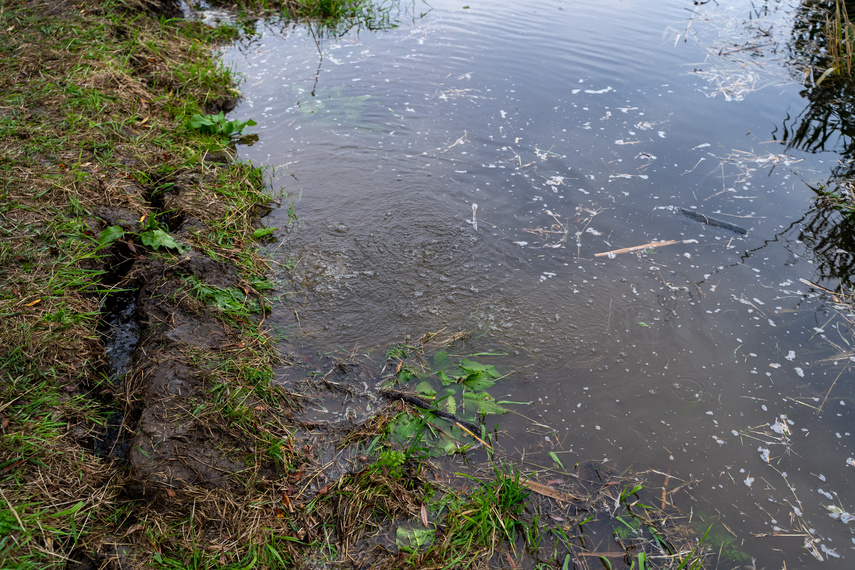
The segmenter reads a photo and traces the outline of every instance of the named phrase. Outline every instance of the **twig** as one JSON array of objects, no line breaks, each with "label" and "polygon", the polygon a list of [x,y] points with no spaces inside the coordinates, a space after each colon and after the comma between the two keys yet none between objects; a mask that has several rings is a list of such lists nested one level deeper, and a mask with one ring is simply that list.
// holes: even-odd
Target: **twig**
[{"label": "twig", "polygon": [[829,396],[837,381],[840,377],[847,369],[850,361],[847,361],[846,365],[842,369],[833,382],[826,394],[821,404],[817,409],[817,414],[821,412],[823,407]]},{"label": "twig", "polygon": [[595,257],[599,257],[631,252],[651,248],[666,246],[680,243],[680,240],[667,240],[669,241],[652,242],[636,246],[618,249],[595,254]]}]

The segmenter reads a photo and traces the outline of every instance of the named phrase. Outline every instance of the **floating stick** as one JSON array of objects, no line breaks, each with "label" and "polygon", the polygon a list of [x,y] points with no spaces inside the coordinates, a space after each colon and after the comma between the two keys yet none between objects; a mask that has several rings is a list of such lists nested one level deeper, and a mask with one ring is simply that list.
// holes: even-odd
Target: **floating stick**
[{"label": "floating stick", "polygon": [[595,257],[599,257],[631,252],[644,249],[653,248],[671,245],[678,243],[680,243],[680,240],[668,240],[670,241],[653,242],[631,247],[618,249],[595,254]]}]

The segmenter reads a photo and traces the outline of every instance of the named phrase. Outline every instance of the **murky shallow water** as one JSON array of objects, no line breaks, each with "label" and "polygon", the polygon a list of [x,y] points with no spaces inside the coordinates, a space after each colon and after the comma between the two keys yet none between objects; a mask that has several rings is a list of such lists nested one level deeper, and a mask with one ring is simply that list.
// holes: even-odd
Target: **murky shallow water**
[{"label": "murky shallow water", "polygon": [[[295,309],[312,348],[380,353],[391,344],[446,327],[476,331],[480,345],[503,347],[512,354],[496,364],[521,370],[501,384],[510,400],[533,400],[522,412],[553,428],[547,433],[503,416],[502,425],[521,448],[545,443],[570,461],[605,459],[622,467],[636,465],[670,473],[671,481],[697,481],[681,506],[699,516],[722,520],[760,569],[819,565],[803,544],[810,531],[825,567],[850,567],[855,539],[847,524],[830,518],[827,505],[855,511],[853,439],[849,328],[800,279],[820,281],[811,254],[796,233],[813,195],[807,185],[824,181],[837,156],[790,151],[772,139],[805,105],[780,52],[768,50],[791,28],[789,4],[736,2],[699,8],[688,2],[563,2],[466,5],[443,0],[432,3],[432,12],[391,32],[351,34],[317,43],[305,27],[273,22],[260,25],[261,36],[227,51],[225,58],[247,77],[237,118],[254,117],[261,141],[240,151],[244,158],[275,167],[274,185],[289,192],[300,221],[271,251],[280,262],[291,264],[301,289],[272,319],[300,336],[291,311]],[[679,212],[681,207],[748,230],[747,234],[703,224]],[[595,254],[667,239],[676,244],[598,258]],[[287,207],[272,213],[269,225],[288,226]]]}]

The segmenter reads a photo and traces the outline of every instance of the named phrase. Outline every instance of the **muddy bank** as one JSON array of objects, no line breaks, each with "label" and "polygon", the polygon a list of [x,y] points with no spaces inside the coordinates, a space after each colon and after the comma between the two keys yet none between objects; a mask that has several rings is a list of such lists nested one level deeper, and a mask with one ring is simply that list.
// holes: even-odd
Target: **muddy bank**
[{"label": "muddy bank", "polygon": [[0,529],[0,562],[5,567],[127,568],[169,564],[207,535],[206,547],[242,535],[236,558],[244,557],[260,523],[242,508],[224,523],[222,513],[225,504],[259,503],[287,466],[277,445],[290,435],[281,419],[291,412],[291,398],[271,385],[272,367],[279,359],[262,326],[266,266],[257,252],[256,232],[271,200],[260,169],[233,162],[233,140],[219,133],[203,133],[189,126],[189,118],[233,108],[238,97],[233,76],[216,61],[211,48],[229,30],[170,18],[182,15],[177,2],[22,2],[2,7],[0,103],[2,190],[0,295],[0,360],[4,381],[0,387]]}]

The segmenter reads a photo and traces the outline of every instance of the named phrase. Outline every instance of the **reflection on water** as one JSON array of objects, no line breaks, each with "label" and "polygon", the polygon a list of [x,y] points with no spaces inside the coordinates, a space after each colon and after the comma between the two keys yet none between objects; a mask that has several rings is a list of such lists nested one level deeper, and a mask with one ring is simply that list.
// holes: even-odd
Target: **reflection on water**
[{"label": "reflection on water", "polygon": [[[786,112],[780,127],[773,130],[773,136],[783,142],[789,148],[815,153],[834,153],[826,182],[815,185],[818,194],[817,206],[787,232],[800,246],[803,242],[816,263],[814,282],[838,292],[850,293],[855,272],[855,228],[852,217],[834,209],[833,200],[828,200],[828,194],[834,195],[851,196],[850,180],[855,176],[855,116],[852,111],[852,102],[855,98],[855,81],[835,74],[828,76],[817,85],[820,77],[834,63],[830,60],[825,31],[833,2],[806,2],[800,4],[794,14],[792,35],[794,73],[801,74],[806,87],[800,93],[806,102],[797,113]],[[844,2],[849,13],[855,13],[855,2]]]},{"label": "reflection on water", "polygon": [[[273,21],[259,26],[262,35],[225,55],[247,79],[238,118],[254,117],[260,137],[245,156],[276,168],[274,183],[297,199],[298,225],[270,249],[276,260],[290,267],[296,293],[270,319],[315,350],[360,350],[379,357],[388,345],[440,329],[473,331],[472,350],[500,348],[510,354],[491,363],[517,372],[504,380],[495,396],[533,403],[518,410],[530,420],[510,415],[499,418],[506,449],[551,450],[574,462],[594,459],[666,473],[660,484],[680,487],[682,506],[703,521],[720,521],[732,555],[720,565],[733,568],[738,552],[757,559],[757,568],[804,567],[819,562],[843,569],[854,555],[851,530],[828,507],[854,512],[852,449],[851,329],[822,301],[816,273],[843,280],[850,268],[851,252],[840,218],[811,208],[815,187],[826,179],[838,156],[794,141],[793,131],[812,141],[815,119],[800,84],[792,81],[782,46],[791,36],[798,12],[788,1],[691,6],[674,0],[660,3],[586,1],[463,7],[443,0],[424,18],[385,34],[350,34],[318,44],[306,27]],[[284,207],[271,215],[270,225],[289,226]],[[773,140],[784,120],[787,142]]]}]

